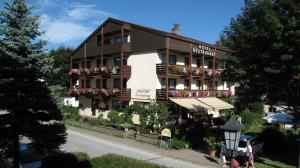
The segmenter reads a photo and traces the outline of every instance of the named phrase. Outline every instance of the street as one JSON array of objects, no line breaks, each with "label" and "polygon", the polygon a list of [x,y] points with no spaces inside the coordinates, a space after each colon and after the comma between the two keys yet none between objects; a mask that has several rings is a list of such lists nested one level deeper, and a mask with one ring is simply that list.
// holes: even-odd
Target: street
[{"label": "street", "polygon": [[163,165],[174,168],[207,168],[206,166],[202,166],[192,163],[168,157],[165,157],[155,153],[124,145],[119,143],[106,140],[98,138],[92,135],[77,132],[69,129],[68,134],[67,143],[62,146],[62,150],[70,152],[84,152],[88,153],[92,157],[93,157],[109,153],[113,153],[115,154],[122,155],[138,159]]}]

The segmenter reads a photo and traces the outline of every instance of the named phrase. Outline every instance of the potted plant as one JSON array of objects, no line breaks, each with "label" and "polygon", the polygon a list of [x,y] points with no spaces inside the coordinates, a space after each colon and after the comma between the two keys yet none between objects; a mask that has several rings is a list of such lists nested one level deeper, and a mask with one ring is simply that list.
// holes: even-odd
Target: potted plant
[{"label": "potted plant", "polygon": [[216,138],[213,136],[209,136],[204,138],[203,139],[204,143],[206,144],[209,151],[209,153],[211,157],[215,157],[216,153],[216,148],[218,144]]}]

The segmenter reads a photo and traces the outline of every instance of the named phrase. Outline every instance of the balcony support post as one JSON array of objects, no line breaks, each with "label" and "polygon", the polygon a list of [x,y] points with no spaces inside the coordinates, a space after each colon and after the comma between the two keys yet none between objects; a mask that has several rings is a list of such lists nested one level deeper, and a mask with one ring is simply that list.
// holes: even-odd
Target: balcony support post
[{"label": "balcony support post", "polygon": [[[86,41],[84,44],[84,71],[87,67],[87,61],[86,58],[87,57],[86,53],[87,55],[86,50]],[[83,78],[84,76],[84,91],[86,88],[86,74],[85,72]]]},{"label": "balcony support post", "polygon": [[[193,52],[192,54],[192,48],[193,44],[191,42],[190,46],[189,61],[189,70],[190,68],[193,72],[192,67],[192,62],[193,54],[192,56]],[[191,89],[192,83],[192,71],[189,75],[189,91],[191,91],[192,87]]]},{"label": "balcony support post", "polygon": [[204,53],[201,58],[202,58],[201,63],[202,68],[201,66],[202,71],[201,69],[202,73],[203,71],[202,75],[201,84],[202,88],[201,89],[203,93],[204,89],[205,79],[204,64],[204,60],[205,62],[204,57]]},{"label": "balcony support post", "polygon": [[168,74],[169,70],[168,65],[169,67],[169,38],[168,36],[165,40],[166,52],[165,50],[166,54],[165,52],[166,58],[166,72],[165,77],[166,93],[166,99],[168,99],[169,84],[168,80],[169,82]]},{"label": "balcony support post", "polygon": [[[213,79],[212,83],[213,81],[212,86],[213,88],[212,89],[215,97],[216,95],[216,66],[215,68],[216,59],[214,55],[213,58],[213,68],[212,66],[213,70],[212,69],[213,73]],[[214,50],[215,53],[216,49],[216,47]]]},{"label": "balcony support post", "polygon": [[[104,29],[102,26],[101,31],[101,37],[100,52],[100,68],[103,67],[103,56],[104,44],[104,40],[103,29]],[[100,84],[100,88],[103,88],[103,76],[101,75],[99,79],[100,81],[99,80]]]},{"label": "balcony support post", "polygon": [[120,95],[122,99],[123,95],[123,70],[122,72],[123,68],[124,59],[123,61],[124,57],[123,49],[124,43],[124,25],[122,25],[121,30],[121,38],[120,53],[121,64],[120,67]]},{"label": "balcony support post", "polygon": [[[73,76],[69,75],[69,90],[73,89],[72,88],[72,77]],[[73,67],[72,68],[73,64],[72,56],[70,56],[69,70],[70,71],[71,71]]]}]

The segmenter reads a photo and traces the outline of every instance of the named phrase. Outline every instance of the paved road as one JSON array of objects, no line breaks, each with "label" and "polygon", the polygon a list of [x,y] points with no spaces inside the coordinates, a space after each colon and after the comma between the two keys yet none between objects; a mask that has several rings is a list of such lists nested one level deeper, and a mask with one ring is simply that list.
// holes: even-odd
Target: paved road
[{"label": "paved road", "polygon": [[110,153],[112,153],[132,157],[138,159],[163,165],[174,168],[208,168],[208,167],[196,165],[196,164],[176,159],[168,157],[161,156],[161,155],[150,152],[121,144],[114,142],[98,138],[92,135],[85,134],[77,132],[72,130],[68,130],[68,136],[67,143],[61,147],[63,150],[71,152],[84,152],[88,153],[92,157]]}]

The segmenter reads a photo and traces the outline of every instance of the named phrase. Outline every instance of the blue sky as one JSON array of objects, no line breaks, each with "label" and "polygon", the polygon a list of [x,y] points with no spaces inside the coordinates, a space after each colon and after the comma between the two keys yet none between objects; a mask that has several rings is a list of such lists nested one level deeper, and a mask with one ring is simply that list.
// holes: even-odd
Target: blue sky
[{"label": "blue sky", "polygon": [[234,18],[239,12],[244,3],[244,0],[147,0],[72,0],[28,0],[28,3],[34,6],[34,13],[41,15],[41,28],[47,32],[44,36],[48,41],[47,49],[55,48],[62,44],[66,46],[76,47],[103,22],[106,18],[111,17],[166,31],[170,31],[175,22],[180,24],[180,34],[210,43],[215,43],[218,39],[221,32],[229,23],[231,18]]}]

